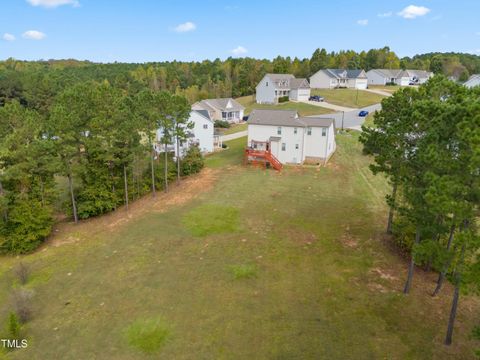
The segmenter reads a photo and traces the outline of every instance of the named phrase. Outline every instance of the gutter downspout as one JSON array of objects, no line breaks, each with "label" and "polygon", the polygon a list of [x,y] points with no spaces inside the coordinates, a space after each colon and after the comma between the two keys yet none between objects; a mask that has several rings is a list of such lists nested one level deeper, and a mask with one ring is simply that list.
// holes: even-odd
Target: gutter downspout
[{"label": "gutter downspout", "polygon": [[327,130],[327,137],[326,141],[325,154],[324,166],[326,166],[327,160],[328,143],[329,135],[329,131],[330,127],[328,127]]}]

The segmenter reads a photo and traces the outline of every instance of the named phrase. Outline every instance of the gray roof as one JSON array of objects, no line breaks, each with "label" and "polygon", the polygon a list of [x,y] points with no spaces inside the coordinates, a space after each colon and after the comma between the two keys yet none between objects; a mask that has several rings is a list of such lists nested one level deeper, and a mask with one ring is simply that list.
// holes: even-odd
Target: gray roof
[{"label": "gray roof", "polygon": [[355,79],[358,78],[366,78],[364,74],[362,69],[325,69],[323,70],[329,77],[338,79],[341,78]]},{"label": "gray roof", "polygon": [[294,78],[295,77],[291,74],[281,74],[267,73],[266,76],[268,76],[272,81],[289,80]]},{"label": "gray roof", "polygon": [[328,127],[334,124],[334,119],[319,117],[298,117],[296,110],[266,110],[254,109],[251,113],[248,120],[248,124],[255,125],[289,126],[292,127]]},{"label": "gray roof", "polygon": [[410,78],[413,77],[422,78],[426,78],[431,77],[432,73],[427,71],[421,70],[415,70],[409,69],[405,70],[399,69],[372,69],[386,78],[397,78],[406,77]]},{"label": "gray roof", "polygon": [[[219,98],[217,99],[208,99],[202,100],[194,104],[194,106],[198,106],[204,108],[205,110],[212,111],[218,110],[227,111],[240,111],[246,109],[239,103],[231,98]],[[227,107],[230,101],[231,107]]]},{"label": "gray roof", "polygon": [[310,86],[306,78],[294,78],[290,80],[290,88],[293,89],[298,89],[303,88],[301,89],[306,89],[310,88]]},{"label": "gray roof", "polygon": [[206,110],[191,110],[193,111],[200,114],[201,115],[211,121],[213,120],[211,119],[208,111]]}]

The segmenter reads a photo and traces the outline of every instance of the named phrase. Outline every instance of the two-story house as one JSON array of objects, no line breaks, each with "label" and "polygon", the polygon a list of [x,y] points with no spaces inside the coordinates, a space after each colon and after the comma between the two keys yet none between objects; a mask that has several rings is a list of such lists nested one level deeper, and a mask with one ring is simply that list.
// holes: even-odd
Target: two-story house
[{"label": "two-story house", "polygon": [[310,96],[310,86],[307,79],[301,78],[296,78],[290,74],[266,74],[256,87],[256,102],[260,104],[275,104],[279,102],[279,98],[284,97],[288,97],[289,100],[294,101],[306,101]]},{"label": "two-story house", "polygon": [[315,117],[299,117],[297,112],[293,110],[260,110],[254,109],[249,117],[248,124],[248,143],[251,148],[262,151],[267,149],[281,164],[325,163],[332,155],[335,151],[336,147],[335,136],[335,124],[334,119]]}]

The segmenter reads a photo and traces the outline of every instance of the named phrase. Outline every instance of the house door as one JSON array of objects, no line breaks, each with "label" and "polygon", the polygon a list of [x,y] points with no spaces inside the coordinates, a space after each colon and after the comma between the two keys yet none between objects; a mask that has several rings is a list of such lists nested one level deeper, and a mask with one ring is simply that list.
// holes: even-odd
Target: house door
[{"label": "house door", "polygon": [[270,144],[271,148],[271,152],[278,160],[279,156],[279,141],[271,141]]},{"label": "house door", "polygon": [[292,162],[296,164],[301,162],[300,157],[301,157],[300,152],[299,144],[295,144],[294,146]]}]

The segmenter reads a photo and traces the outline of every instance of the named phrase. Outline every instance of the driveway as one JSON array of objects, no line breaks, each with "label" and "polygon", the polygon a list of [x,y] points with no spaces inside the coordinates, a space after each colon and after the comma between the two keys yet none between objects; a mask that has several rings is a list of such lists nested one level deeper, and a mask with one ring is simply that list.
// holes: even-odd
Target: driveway
[{"label": "driveway", "polygon": [[307,101],[302,101],[303,103],[307,103],[307,104],[321,107],[330,109],[332,110],[341,112],[342,111],[352,111],[356,109],[337,105],[333,104],[323,101],[324,102],[311,101],[305,100]]},{"label": "driveway", "polygon": [[247,136],[248,134],[248,130],[244,130],[246,131],[242,131],[226,135],[222,135],[221,139],[223,143],[224,142],[236,139]]},{"label": "driveway", "polygon": [[359,117],[358,114],[361,110],[365,110],[371,113],[381,109],[381,104],[376,104],[369,106],[358,109],[342,112],[337,112],[330,114],[326,114],[311,116],[313,117],[326,118],[330,118],[335,120],[335,125],[336,129],[342,129],[342,122],[343,124],[343,128],[345,128],[357,130],[361,130],[361,125],[364,123],[365,119],[364,117]]}]

